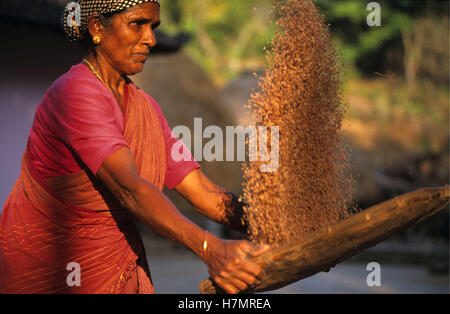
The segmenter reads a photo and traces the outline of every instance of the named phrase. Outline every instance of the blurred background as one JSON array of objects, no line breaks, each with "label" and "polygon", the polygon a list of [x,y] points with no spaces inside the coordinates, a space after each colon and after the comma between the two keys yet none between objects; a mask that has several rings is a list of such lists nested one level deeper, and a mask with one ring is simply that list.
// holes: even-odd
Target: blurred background
[{"label": "blurred background", "polygon": [[[336,47],[340,50],[346,71],[343,89],[343,101],[349,108],[344,125],[345,140],[352,146],[352,161],[357,179],[357,187],[354,200],[359,207],[364,209],[401,194],[423,187],[449,185],[449,1],[417,1],[413,0],[377,1],[381,8],[381,27],[369,27],[367,21],[369,0],[319,0],[314,1],[327,19]],[[272,0],[160,0],[162,24],[157,35],[159,42],[142,73],[131,79],[158,101],[171,127],[182,125],[193,127],[194,117],[202,117],[204,126],[250,125],[251,121],[245,107],[252,91],[258,88],[254,74],[264,75],[265,47],[270,49],[270,41],[275,31],[270,14]],[[2,0],[0,8],[0,34],[2,41],[0,52],[0,202],[4,204],[19,174],[20,164],[36,108],[49,86],[73,65],[81,61],[82,49],[66,41],[60,25],[62,11],[67,0]],[[438,215],[339,265],[328,274],[321,274],[277,291],[283,293],[449,293],[449,212],[448,208]],[[142,228],[157,293],[198,293],[197,284],[208,276],[206,266],[186,250],[164,240],[142,226]],[[242,191],[241,165],[236,162],[202,162],[204,172],[219,184],[238,194]],[[183,213],[198,224],[223,237],[235,236],[195,213],[190,205],[172,191],[165,191]],[[382,267],[382,287],[371,288],[366,285],[366,264],[377,261]]]}]

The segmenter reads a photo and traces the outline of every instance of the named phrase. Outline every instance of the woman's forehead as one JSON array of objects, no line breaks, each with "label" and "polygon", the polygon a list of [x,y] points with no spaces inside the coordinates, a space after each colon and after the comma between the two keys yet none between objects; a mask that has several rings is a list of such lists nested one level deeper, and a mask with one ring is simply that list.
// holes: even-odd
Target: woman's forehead
[{"label": "woman's forehead", "polygon": [[142,18],[155,20],[157,18],[159,19],[160,8],[158,4],[153,2],[148,2],[146,3],[145,3],[128,8],[127,10],[123,12],[123,15],[131,19],[138,18]]}]

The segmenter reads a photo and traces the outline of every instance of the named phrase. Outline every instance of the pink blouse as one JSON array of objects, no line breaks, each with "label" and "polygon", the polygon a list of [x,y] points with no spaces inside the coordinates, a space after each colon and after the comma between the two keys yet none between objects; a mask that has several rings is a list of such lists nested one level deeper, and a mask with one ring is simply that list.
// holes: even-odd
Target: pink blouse
[{"label": "pink blouse", "polygon": [[[87,168],[95,175],[106,158],[123,147],[129,147],[123,137],[125,126],[125,120],[121,109],[113,95],[109,91],[83,63],[72,67],[70,71],[59,78],[47,91],[37,110],[28,143],[28,157],[42,178],[48,178],[71,174]],[[174,161],[171,156],[172,147],[181,140],[175,138],[159,106],[154,99],[148,96],[150,103],[156,109],[162,126],[166,144],[167,160],[167,171],[165,183],[168,188],[172,189],[181,183],[186,176],[193,171],[201,167],[192,157],[189,161]],[[188,152],[188,148],[181,142],[183,152]],[[125,104],[128,96],[125,92]]]}]

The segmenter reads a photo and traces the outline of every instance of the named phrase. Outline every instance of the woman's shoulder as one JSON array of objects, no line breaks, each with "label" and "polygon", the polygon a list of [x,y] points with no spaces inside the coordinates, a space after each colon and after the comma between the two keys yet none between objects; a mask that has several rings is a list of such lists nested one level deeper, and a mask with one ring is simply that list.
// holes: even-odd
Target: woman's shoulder
[{"label": "woman's shoulder", "polygon": [[53,98],[59,99],[67,97],[87,97],[92,98],[108,96],[107,89],[90,71],[85,65],[80,63],[71,67],[71,69],[56,80],[47,91],[48,95]]}]

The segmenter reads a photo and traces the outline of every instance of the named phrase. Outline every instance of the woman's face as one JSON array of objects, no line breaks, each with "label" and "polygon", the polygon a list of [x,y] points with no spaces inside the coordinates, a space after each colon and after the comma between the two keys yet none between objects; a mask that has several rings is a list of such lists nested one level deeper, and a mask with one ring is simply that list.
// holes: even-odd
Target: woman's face
[{"label": "woman's face", "polygon": [[132,7],[125,11],[114,16],[109,26],[102,27],[101,36],[102,40],[100,44],[97,48],[97,53],[101,53],[107,60],[113,68],[121,74],[129,75],[133,75],[142,71],[149,54],[151,48],[156,45],[154,30],[160,23],[160,8],[158,4],[153,2],[149,2]]}]

